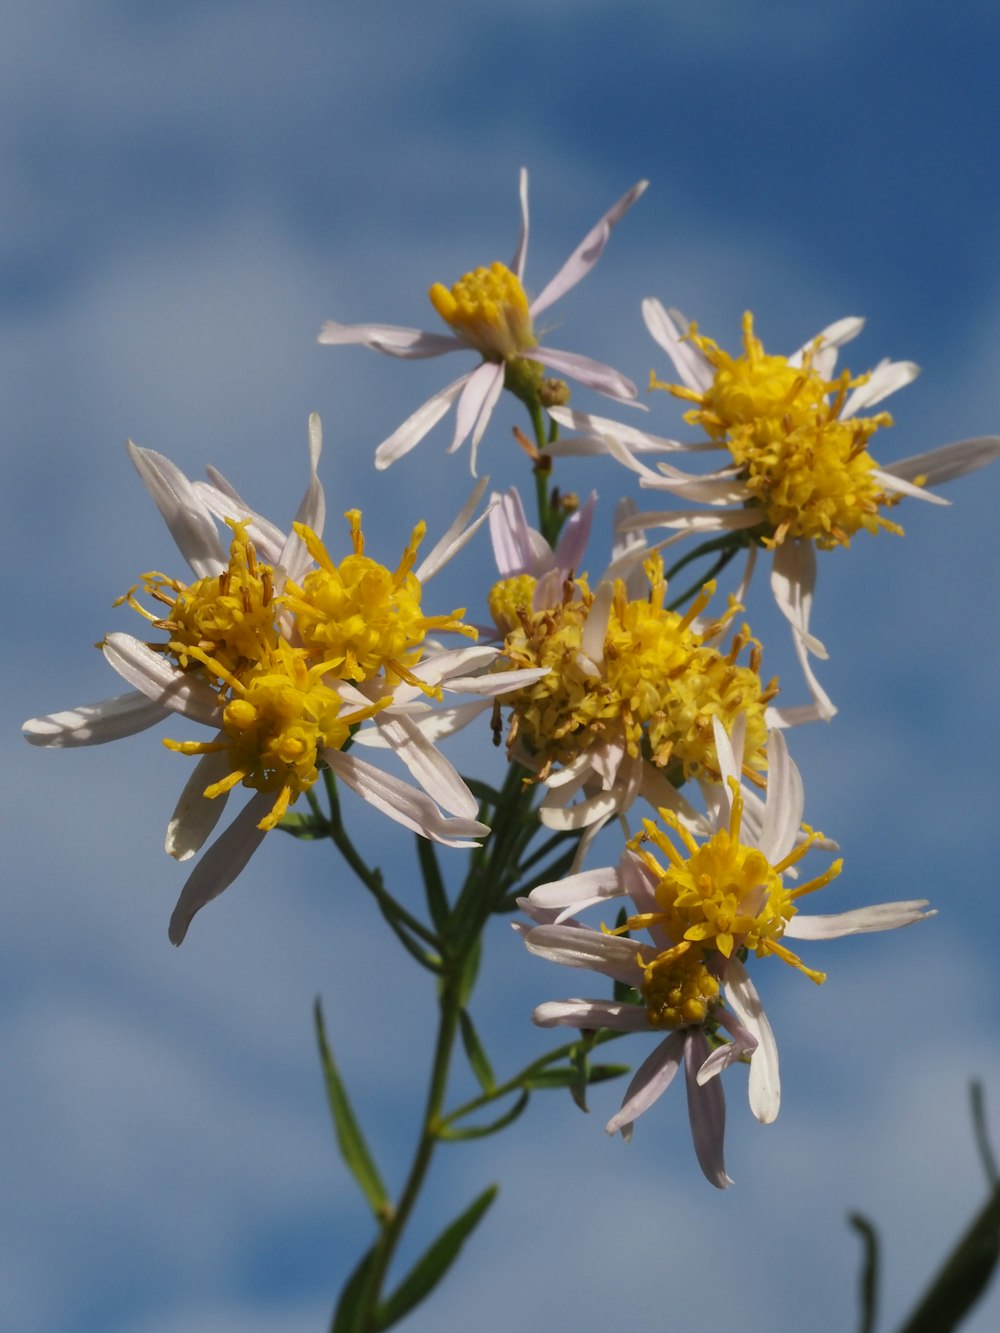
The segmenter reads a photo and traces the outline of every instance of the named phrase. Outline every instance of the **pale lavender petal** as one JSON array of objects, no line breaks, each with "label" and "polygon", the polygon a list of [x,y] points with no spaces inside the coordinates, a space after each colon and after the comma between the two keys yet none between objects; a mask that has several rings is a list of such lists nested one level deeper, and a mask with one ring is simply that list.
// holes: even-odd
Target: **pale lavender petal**
[{"label": "pale lavender petal", "polygon": [[649,1031],[645,1008],[640,1005],[604,1000],[572,999],[571,1000],[547,1002],[536,1007],[532,1015],[532,1022],[541,1027],[567,1026],[583,1030],[598,1030],[604,1028],[627,1032]]},{"label": "pale lavender petal", "polygon": [[531,305],[530,314],[533,319],[557,300],[580,281],[597,263],[606,245],[613,227],[642,195],[649,184],[647,180],[638,182],[609,209],[585,237]]},{"label": "pale lavender petal", "polygon": [[920,368],[915,363],[906,361],[896,362],[884,359],[870,372],[868,381],[851,392],[847,398],[840,413],[840,418],[846,420],[862,409],[870,407],[912,382],[920,374]]},{"label": "pale lavender petal", "polygon": [[273,806],[273,797],[266,793],[257,793],[202,857],[185,884],[171,917],[168,934],[171,942],[179,946],[183,941],[193,916],[204,906],[222,893],[240,874],[265,836],[265,831],[256,827]]},{"label": "pale lavender petal", "polygon": [[576,910],[622,895],[624,891],[617,867],[602,867],[570,876],[560,880],[536,886],[527,896],[533,905],[551,909],[561,909],[570,908]]},{"label": "pale lavender petal", "polygon": [[375,465],[377,470],[383,470],[415,447],[448,411],[453,401],[457,397],[471,377],[471,371],[451,383],[423,404],[391,435],[378,446],[375,453]]},{"label": "pale lavender petal", "polygon": [[597,497],[597,492],[592,492],[587,502],[569,518],[559,538],[554,554],[556,567],[568,576],[570,572],[579,572],[582,566],[590,534]]},{"label": "pale lavender petal", "polygon": [[631,986],[641,983],[643,974],[635,959],[642,950],[642,945],[636,941],[577,926],[562,924],[541,926],[531,930],[525,938],[525,943],[529,951],[548,960],[568,966],[593,970]]},{"label": "pale lavender petal", "polygon": [[1000,436],[988,436],[969,439],[949,444],[885,466],[881,470],[890,476],[912,481],[920,477],[924,486],[934,486],[943,484],[987,465],[1000,455]]},{"label": "pale lavender petal", "polygon": [[758,845],[760,850],[772,865],[782,861],[794,847],[801,823],[804,804],[804,789],[800,773],[790,756],[787,745],[781,732],[775,730],[767,738],[768,775],[767,790],[763,827]]},{"label": "pale lavender petal", "polygon": [[621,1108],[606,1124],[605,1129],[609,1135],[621,1131],[625,1139],[631,1138],[632,1123],[643,1113],[666,1091],[679,1069],[685,1046],[685,1033],[674,1032],[659,1044],[639,1068],[627,1088]]},{"label": "pale lavender petal", "polygon": [[180,861],[186,860],[199,851],[216,826],[225,808],[229,793],[224,792],[213,798],[204,797],[205,788],[221,780],[231,772],[232,764],[228,751],[212,751],[200,757],[183,790],[168,825],[165,843],[166,853]]},{"label": "pale lavender petal", "polygon": [[784,933],[787,938],[812,940],[838,938],[856,934],[901,928],[936,915],[936,911],[927,911],[929,900],[906,900],[873,905],[837,914],[823,915],[796,914],[788,923]]},{"label": "pale lavender petal", "polygon": [[528,185],[528,173],[526,168],[522,167],[519,174],[519,197],[521,217],[521,223],[518,243],[510,267],[519,281],[523,281],[523,277],[526,258],[529,230]]},{"label": "pale lavender petal", "polygon": [[951,501],[911,482],[880,469],[876,468],[870,472],[871,479],[880,485],[890,494],[903,495],[941,506],[947,507],[951,505]]},{"label": "pale lavender petal", "polygon": [[622,402],[645,409],[645,405],[634,403],[637,392],[635,384],[615,369],[580,354],[540,346],[522,353],[524,358],[536,361],[547,369],[574,379],[601,394]]},{"label": "pale lavender petal", "polygon": [[503,386],[504,368],[502,363],[484,362],[468,376],[457,405],[455,432],[448,452],[455,452],[475,428],[477,444]]},{"label": "pale lavender petal", "polygon": [[390,747],[437,805],[452,814],[474,819],[478,812],[478,802],[450,761],[428,740],[416,723],[406,716],[388,717],[384,714],[376,716],[376,724],[386,738]]},{"label": "pale lavender petal", "polygon": [[217,728],[220,717],[217,696],[204,680],[173,667],[163,654],[154,652],[145,644],[127,634],[117,632],[107,635],[102,646],[105,659],[126,681],[162,707],[178,712],[195,721]]},{"label": "pale lavender petal", "polygon": [[749,1078],[749,1099],[752,1112],[761,1123],[770,1123],[777,1117],[780,1105],[780,1081],[777,1049],[773,1034],[757,992],[743,965],[734,957],[727,962],[725,976],[725,993],[730,1005],[740,1022],[757,1041],[757,1048],[751,1056]]},{"label": "pale lavender petal", "polygon": [[132,461],[161,514],[180,552],[199,578],[218,574],[227,561],[212,516],[192,483],[169,459],[151,450],[138,447],[128,440],[127,448]]},{"label": "pale lavender petal", "polygon": [[470,525],[469,520],[477,507],[489,482],[489,478],[483,478],[477,483],[469,499],[432,549],[413,572],[422,585],[428,581],[462,549],[490,515],[491,510],[487,510]]},{"label": "pale lavender petal", "polygon": [[688,1032],[684,1050],[687,1099],[692,1139],[697,1159],[704,1175],[713,1186],[724,1189],[733,1183],[726,1173],[724,1163],[725,1104],[721,1079],[715,1079],[703,1085],[698,1080],[697,1073],[710,1053],[708,1043],[703,1033],[699,1030]]},{"label": "pale lavender petal", "polygon": [[677,310],[667,311],[659,300],[647,297],[642,303],[642,313],[649,333],[670,358],[684,386],[702,394],[714,381],[714,369],[697,345],[684,337],[689,324]]},{"label": "pale lavender petal", "polygon": [[29,719],[22,726],[22,733],[29,744],[52,748],[67,748],[104,743],[136,734],[154,725],[169,715],[169,709],[149,698],[141,691],[129,691],[123,694],[98,702]]},{"label": "pale lavender petal", "polygon": [[774,551],[771,579],[772,592],[779,609],[788,621],[808,652],[822,659],[827,657],[826,649],[809,631],[809,626],[816,575],[815,547],[810,540],[787,540]]},{"label": "pale lavender petal", "polygon": [[[661,437],[604,417],[581,412],[565,407],[549,408],[549,414],[559,425],[581,432],[583,437],[593,440],[602,452],[606,452],[606,439],[611,437],[626,445],[633,453],[663,453],[716,451],[721,447],[713,442],[698,444],[685,444],[666,437]],[[547,446],[548,451],[568,452],[572,440],[561,440]]]},{"label": "pale lavender petal", "polygon": [[[322,428],[318,413],[311,413],[309,419],[309,442],[310,474],[307,488],[296,514],[295,521],[308,527],[318,536],[322,535],[326,513],[324,489],[318,475],[318,466],[322,450]],[[311,557],[304,543],[293,530],[280,553],[276,563],[284,569],[288,579],[299,582],[311,564]]]},{"label": "pale lavender petal", "polygon": [[537,576],[552,567],[552,550],[541,534],[528,524],[518,490],[513,486],[507,493],[493,497],[499,501],[491,510],[489,519],[492,548],[497,568],[502,578],[510,578],[525,572]]},{"label": "pale lavender petal", "polygon": [[839,347],[856,338],[864,326],[865,320],[859,317],[845,317],[828,326],[788,358],[789,365],[796,367],[801,366],[805,352],[812,349],[814,353],[812,364],[818,375],[829,380],[835,367]]},{"label": "pale lavender petal", "polygon": [[475,840],[490,832],[487,826],[474,819],[450,818],[443,816],[429,796],[409,784],[349,754],[328,750],[322,756],[336,776],[366,801],[405,827],[431,840],[447,846],[467,848],[480,845]]},{"label": "pale lavender petal", "polygon": [[389,325],[373,323],[353,325],[344,325],[328,320],[322,328],[317,340],[322,344],[331,345],[360,344],[377,351],[402,359],[420,359],[442,355],[469,346],[462,340],[454,336]]}]

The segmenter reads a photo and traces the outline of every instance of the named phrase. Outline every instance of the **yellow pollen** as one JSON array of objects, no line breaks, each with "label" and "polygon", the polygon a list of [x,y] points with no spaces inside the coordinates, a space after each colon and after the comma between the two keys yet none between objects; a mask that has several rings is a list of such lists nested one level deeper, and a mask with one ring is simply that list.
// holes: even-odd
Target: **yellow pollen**
[{"label": "yellow pollen", "polygon": [[849,545],[851,537],[861,529],[874,533],[881,529],[901,535],[902,529],[878,512],[899,503],[899,497],[886,493],[873,475],[878,466],[867,450],[874,432],[893,423],[889,413],[839,419],[848,392],[868,381],[869,374],[853,377],[845,370],[833,381],[823,379],[815,368],[816,344],[803,353],[800,366],[792,366],[786,357],[767,354],[754,334],[752,314],[744,314],[742,356],[733,357],[691,325],[687,335],[715,369],[713,383],[702,393],[652,378],[650,385],[696,405],[684,417],[730,451],[751,497],[748,503],[761,509],[768,531],[760,540],[769,547],[789,538],[814,540],[823,549]]},{"label": "yellow pollen", "polygon": [[477,630],[461,622],[462,609],[443,616],[425,616],[421,610],[422,587],[412,570],[425,529],[423,522],[416,527],[394,572],[365,555],[360,510],[347,512],[354,552],[336,564],[315,532],[298,522],[294,527],[319,567],[306,575],[300,586],[288,580],[279,601],[294,615],[296,629],[311,660],[323,662],[324,671],[340,679],[363,683],[383,672],[390,686],[401,679],[417,685],[427,693],[436,693],[411,674],[421,659],[426,635],[436,631],[455,632],[475,639]]},{"label": "yellow pollen", "polygon": [[599,662],[585,652],[583,644],[596,601],[584,577],[567,583],[561,603],[536,612],[532,608],[534,580],[525,575],[496,583],[488,599],[496,624],[506,632],[504,669],[547,667],[550,674],[504,698],[512,710],[509,746],[519,737],[543,762],[567,764],[602,738],[622,738],[633,758],[639,755],[683,778],[720,776],[711,720],[717,715],[728,728],[739,711],[747,714],[747,767],[764,769],[765,706],[778,690],[775,683],[763,688],[758,672],[759,652],[751,655],[751,666],[738,665],[735,658],[749,643],[759,648],[744,627],[726,655],[704,641],[710,634],[719,633],[741,608],[735,602],[721,620],[699,633],[691,623],[707,604],[715,585],[709,585],[684,617],[666,608],[662,559],[654,554],[645,565],[651,588],[648,598],[630,600],[623,582],[615,582]]},{"label": "yellow pollen", "polygon": [[537,345],[530,316],[528,299],[520,280],[503,263],[495,262],[488,268],[479,267],[463,276],[450,290],[437,282],[429,289],[429,298],[442,319],[489,361],[509,361]]},{"label": "yellow pollen", "polygon": [[254,548],[247,534],[247,523],[229,519],[227,523],[233,533],[228,566],[218,576],[205,577],[188,586],[157,571],[142,575],[142,586],[147,595],[169,609],[167,614],[159,617],[146,610],[137,600],[134,588],[116,603],[125,602],[157,628],[170,634],[169,643],[149,645],[169,655],[181,669],[209,670],[203,665],[205,653],[236,676],[258,662],[278,641],[271,567],[257,564]]}]

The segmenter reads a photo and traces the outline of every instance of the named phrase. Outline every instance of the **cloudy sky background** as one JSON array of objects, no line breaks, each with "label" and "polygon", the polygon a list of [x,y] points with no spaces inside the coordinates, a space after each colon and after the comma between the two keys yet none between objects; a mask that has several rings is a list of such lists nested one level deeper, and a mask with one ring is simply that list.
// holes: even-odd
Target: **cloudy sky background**
[{"label": "cloudy sky background", "polygon": [[[434,326],[426,288],[514,250],[518,167],[532,172],[528,286],[538,291],[593,222],[638,177],[653,181],[589,280],[552,311],[553,343],[611,362],[641,383],[662,360],[638,317],[641,297],[657,294],[732,347],[746,307],[769,347],[787,351],[845,313],[870,320],[846,361],[859,370],[887,356],[917,360],[925,373],[891,404],[898,428],[877,438],[887,459],[1000,428],[996,59],[1000,21],[995,4],[801,2],[425,4],[14,2],[0,16],[0,355],[6,467],[1,499],[11,621],[4,641],[5,925],[0,946],[0,1326],[24,1333],[297,1333],[324,1327],[337,1289],[369,1238],[366,1210],[335,1154],[313,1043],[309,1007],[322,993],[335,1046],[389,1181],[405,1170],[433,1028],[433,995],[329,849],[270,837],[235,887],[199,917],[181,951],[167,944],[166,922],[185,873],[161,853],[162,829],[186,772],[152,732],[106,748],[58,754],[26,748],[17,731],[23,717],[116,693],[116,680],[90,644],[129,618],[110,604],[146,568],[178,568],[172,546],[123,451],[129,435],[196,474],[211,461],[280,522],[292,515],[305,481],[307,413],[322,413],[331,537],[344,507],[362,507],[371,551],[392,561],[417,517],[443,526],[470,488],[465,460],[445,457],[445,425],[385,476],[371,468],[373,447],[459,368],[455,360],[407,364],[314,343],[324,318]],[[808,959],[832,974],[823,989],[773,968],[760,982],[782,1051],[785,1097],[779,1121],[764,1129],[749,1117],[739,1071],[728,1079],[730,1191],[718,1195],[699,1176],[676,1089],[639,1125],[631,1148],[601,1133],[621,1088],[596,1089],[589,1118],[560,1096],[539,1097],[505,1136],[444,1151],[425,1210],[426,1238],[495,1178],[503,1194],[439,1296],[408,1328],[686,1328],[737,1319],[792,1333],[821,1310],[827,1327],[853,1327],[859,1251],[844,1215],[859,1208],[884,1229],[884,1329],[896,1325],[986,1192],[968,1128],[967,1080],[984,1078],[999,1138],[995,868],[998,471],[953,486],[954,508],[904,507],[905,539],[865,539],[822,562],[815,627],[832,651],[821,678],[843,711],[832,726],[794,735],[811,820],[841,841],[847,865],[826,909],[927,894],[942,914],[911,932],[811,948]],[[500,922],[490,936],[476,1014],[500,1070],[513,1070],[551,1043],[527,1021],[536,1002],[581,991],[571,974],[528,958]],[[356,809],[359,839],[412,901],[409,838]],[[761,583],[749,617],[792,701],[802,687]],[[503,408],[479,454],[498,486],[528,481]],[[438,605],[477,604],[489,558],[486,545],[438,584]],[[610,464],[566,474],[567,484],[600,489],[606,518],[626,483]],[[651,426],[676,431],[680,414],[660,395],[651,400]],[[994,1328],[1000,1305],[993,1291],[968,1329]],[[463,764],[477,763],[483,736],[457,747]],[[599,517],[591,568],[607,558]]]}]

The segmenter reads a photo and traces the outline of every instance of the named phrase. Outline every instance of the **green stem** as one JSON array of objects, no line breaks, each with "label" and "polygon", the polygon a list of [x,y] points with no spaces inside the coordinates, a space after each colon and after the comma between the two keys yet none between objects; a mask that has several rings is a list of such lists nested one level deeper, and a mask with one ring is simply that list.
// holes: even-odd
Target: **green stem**
[{"label": "green stem", "polygon": [[682,594],[668,604],[668,610],[675,611],[680,609],[692,596],[698,592],[730,563],[737,553],[737,548],[723,551],[708,571],[703,575]]}]

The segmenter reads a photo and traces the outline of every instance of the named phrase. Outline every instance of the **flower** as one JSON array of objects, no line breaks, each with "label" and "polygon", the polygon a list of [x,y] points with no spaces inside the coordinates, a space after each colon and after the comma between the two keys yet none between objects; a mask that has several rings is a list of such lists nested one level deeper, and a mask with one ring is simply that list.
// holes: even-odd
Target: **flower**
[{"label": "flower", "polygon": [[[533,918],[546,922],[522,932],[529,950],[554,962],[595,970],[634,990],[636,1001],[572,1000],[542,1005],[535,1013],[536,1023],[627,1031],[666,1030],[669,1034],[638,1071],[607,1131],[624,1130],[662,1094],[683,1058],[687,1069],[693,1134],[702,1169],[714,1185],[728,1184],[722,1164],[723,1108],[720,1089],[711,1102],[698,1103],[691,1091],[692,1080],[702,1090],[728,1065],[749,1058],[749,1101],[754,1116],[764,1124],[776,1119],[780,1102],[778,1056],[772,1030],[744,960],[775,956],[818,983],[826,980],[787,947],[786,939],[817,940],[905,926],[929,916],[925,899],[882,904],[833,915],[809,916],[799,913],[799,900],[829,884],[842,870],[838,859],[816,878],[793,887],[797,864],[812,847],[831,845],[801,822],[804,800],[802,782],[780,731],[768,737],[768,783],[765,803],[740,785],[745,727],[741,718],[729,738],[718,719],[713,725],[723,780],[716,788],[709,835],[699,842],[671,810],[660,810],[660,821],[644,819],[644,833],[630,842],[618,866],[592,870],[535,888],[527,899]],[[636,907],[619,929],[595,931],[582,926],[569,914],[624,896]],[[622,935],[624,931],[647,930],[654,948]],[[678,848],[663,826],[678,838]]]},{"label": "flower", "polygon": [[[394,572],[365,555],[360,512],[347,511],[353,553],[337,563],[321,541],[326,502],[316,471],[321,448],[320,421],[310,418],[311,476],[291,534],[287,536],[249,508],[224,478],[210,472],[210,483],[192,483],[165,457],[129,444],[129,454],[196,577],[190,584],[157,572],[147,573],[122,599],[167,639],[148,643],[121,631],[107,635],[101,646],[108,662],[133,689],[107,701],[29,720],[22,730],[31,743],[56,747],[100,743],[143,730],[173,713],[212,729],[208,741],[164,741],[169,749],[199,758],[168,825],[165,850],[181,861],[199,852],[220,818],[230,790],[241,785],[254,792],[245,808],[202,857],[185,885],[170,923],[170,940],[181,943],[194,913],[231,884],[261,841],[303,792],[311,790],[322,765],[395,822],[448,846],[470,847],[489,829],[477,820],[477,802],[450,763],[397,712],[396,691],[439,697],[439,681],[455,671],[454,654],[427,651],[426,635],[442,629],[476,637],[459,612],[427,617],[421,609],[422,576],[428,577],[464,545],[486,516],[468,524],[483,484],[428,557],[414,570],[423,524],[417,526]],[[355,727],[375,716],[398,741],[394,747],[422,790],[346,753]],[[219,539],[215,519],[224,515],[231,537],[228,559]],[[159,604],[156,613],[143,606],[142,595]]]},{"label": "flower", "polygon": [[380,324],[344,325],[330,321],[323,325],[318,341],[332,345],[360,344],[392,356],[410,360],[470,349],[482,359],[479,367],[459,377],[416,410],[376,451],[376,466],[382,470],[416,446],[457,399],[456,428],[449,452],[455,452],[471,434],[471,470],[475,476],[477,449],[504,384],[532,403],[538,403],[543,367],[571,377],[605,395],[624,402],[636,397],[636,386],[616,371],[581,355],[539,345],[534,320],[594,267],[604,250],[613,227],[641,195],[649,182],[639,181],[595,225],[536,299],[530,303],[522,284],[528,235],[527,171],[520,173],[521,233],[510,268],[498,262],[465,275],[450,290],[438,282],[429,289],[430,301],[452,331],[450,335]]},{"label": "flower", "polygon": [[[641,513],[626,520],[633,529],[661,527],[687,534],[733,533],[734,547],[747,546],[748,558],[738,597],[744,598],[760,546],[772,552],[771,586],[777,605],[792,627],[793,641],[814,704],[799,715],[832,718],[836,709],[816,679],[808,657],[826,658],[826,648],[809,630],[816,571],[816,551],[848,545],[857,531],[903,533],[885,513],[906,496],[947,504],[926,489],[983,466],[1000,453],[1000,437],[983,437],[952,444],[881,468],[868,450],[875,433],[893,424],[890,414],[858,415],[915,379],[919,368],[911,362],[883,361],[867,374],[834,373],[839,348],[859,334],[864,321],[851,317],[832,324],[789,357],[767,354],[754,332],[752,314],[743,316],[743,353],[735,358],[691,325],[683,334],[684,317],[647,298],[642,307],[649,332],[669,356],[682,383],[650,382],[692,405],[684,419],[704,430],[707,440],[689,446],[594,417],[553,408],[557,421],[585,432],[580,440],[560,442],[555,452],[607,452],[639,474],[641,486],[668,491],[707,506],[696,510]],[[723,468],[705,475],[689,475],[662,461],[652,470],[639,455],[718,449],[726,450],[730,458]]]}]

